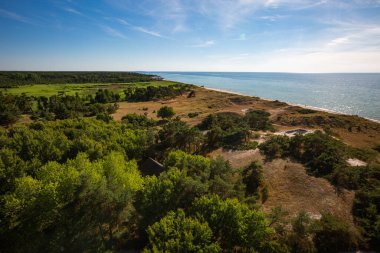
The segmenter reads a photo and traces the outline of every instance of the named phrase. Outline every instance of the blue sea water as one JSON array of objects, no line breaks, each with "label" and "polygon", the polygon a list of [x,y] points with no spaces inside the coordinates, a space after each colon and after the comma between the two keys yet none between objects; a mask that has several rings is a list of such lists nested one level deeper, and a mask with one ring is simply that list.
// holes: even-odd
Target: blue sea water
[{"label": "blue sea water", "polygon": [[371,119],[380,120],[380,73],[361,74],[355,73],[333,74],[306,74],[284,73],[234,72],[150,72],[148,73],[159,75],[165,79],[192,84],[203,85],[206,87],[226,90],[263,98],[277,100],[295,104],[312,106],[350,115],[357,115]]}]

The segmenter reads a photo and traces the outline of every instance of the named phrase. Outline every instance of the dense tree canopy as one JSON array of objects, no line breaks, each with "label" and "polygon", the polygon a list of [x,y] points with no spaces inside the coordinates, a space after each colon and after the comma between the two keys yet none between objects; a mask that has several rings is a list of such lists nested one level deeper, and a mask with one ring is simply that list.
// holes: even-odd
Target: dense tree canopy
[{"label": "dense tree canopy", "polygon": [[12,87],[21,85],[40,84],[53,84],[76,83],[119,83],[142,82],[146,82],[154,80],[161,80],[158,77],[151,75],[129,72],[22,72],[2,71],[0,74],[0,87]]},{"label": "dense tree canopy", "polygon": [[150,243],[149,247],[144,250],[144,252],[195,252],[193,253],[200,252],[208,253],[217,252],[221,252],[220,246],[216,243],[212,242],[212,232],[207,223],[202,222],[195,218],[185,216],[185,212],[181,209],[176,212],[170,211],[165,217],[148,228],[149,243]]}]

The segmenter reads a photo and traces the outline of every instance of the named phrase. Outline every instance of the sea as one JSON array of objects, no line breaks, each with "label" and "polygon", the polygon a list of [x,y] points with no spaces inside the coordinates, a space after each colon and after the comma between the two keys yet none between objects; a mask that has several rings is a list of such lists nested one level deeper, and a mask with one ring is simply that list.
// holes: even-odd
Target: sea
[{"label": "sea", "polygon": [[273,100],[277,100],[294,104],[351,115],[358,115],[372,120],[380,121],[380,73],[351,73],[317,74],[282,73],[236,72],[144,72],[147,73],[158,75],[165,79],[180,82],[202,86],[207,88],[218,89]]}]

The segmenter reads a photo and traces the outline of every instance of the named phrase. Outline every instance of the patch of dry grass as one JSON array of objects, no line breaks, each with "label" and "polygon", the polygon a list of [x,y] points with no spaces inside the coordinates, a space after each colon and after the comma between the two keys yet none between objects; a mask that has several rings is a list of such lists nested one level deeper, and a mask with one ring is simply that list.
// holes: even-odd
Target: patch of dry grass
[{"label": "patch of dry grass", "polygon": [[326,179],[313,177],[308,175],[304,167],[300,164],[286,160],[278,159],[263,165],[264,179],[269,188],[269,197],[262,207],[267,211],[274,207],[280,206],[285,210],[289,212],[290,216],[295,216],[299,211],[303,210],[316,217],[324,213],[331,213],[349,222],[352,222],[352,216],[351,212],[354,196],[354,192],[345,190],[338,194],[335,189]]},{"label": "patch of dry grass", "polygon": [[[260,109],[265,110],[271,113],[271,119],[278,130],[283,131],[298,128],[302,128],[312,130],[328,128],[347,144],[360,148],[373,148],[380,143],[380,124],[355,116],[342,115],[319,111],[309,114],[303,114],[299,112],[302,107],[292,106],[282,102],[265,100],[254,97],[245,96],[206,89],[199,87],[195,87],[196,96],[188,99],[186,95],[180,96],[172,100],[164,101],[154,101],[133,103],[123,102],[119,103],[120,107],[114,115],[114,120],[121,120],[122,116],[128,113],[135,113],[142,114],[147,113],[149,117],[156,118],[154,111],[165,105],[173,107],[177,115],[183,120],[191,125],[196,125],[210,113],[223,112],[234,112],[242,114],[249,109]],[[188,112],[197,112],[199,115],[193,119],[188,117]],[[142,110],[144,107],[149,109],[146,111]]]}]

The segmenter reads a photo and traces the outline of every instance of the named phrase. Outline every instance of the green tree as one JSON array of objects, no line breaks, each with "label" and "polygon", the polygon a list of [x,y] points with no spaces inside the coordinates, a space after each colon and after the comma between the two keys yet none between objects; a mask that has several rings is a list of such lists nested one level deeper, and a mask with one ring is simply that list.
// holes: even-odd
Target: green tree
[{"label": "green tree", "polygon": [[259,198],[259,189],[263,184],[263,177],[262,166],[260,165],[256,162],[252,162],[249,166],[244,169],[242,173],[243,177],[243,181],[246,186],[246,190],[247,194],[251,195],[255,195]]},{"label": "green tree", "polygon": [[339,219],[331,215],[323,215],[321,219],[316,222],[316,227],[314,239],[315,246],[320,253],[331,253],[347,251],[353,251],[357,249],[358,243],[358,239],[356,234],[349,225],[345,223]]},{"label": "green tree", "polygon": [[16,98],[13,96],[9,95],[5,95],[4,96],[2,92],[0,92],[0,125],[7,125],[15,123],[19,118],[21,114],[21,111],[17,104]]},{"label": "green tree", "polygon": [[271,137],[266,141],[258,146],[260,150],[260,151],[264,153],[268,159],[272,159],[282,157],[286,155],[288,155],[289,147],[289,137],[286,136],[276,135]]},{"label": "green tree", "polygon": [[232,199],[222,200],[218,195],[214,195],[209,197],[204,196],[195,200],[191,209],[193,214],[200,219],[207,221],[214,234],[215,239],[218,241],[223,249],[231,251],[239,249],[244,252],[251,251],[268,252],[273,245],[271,245],[271,236],[274,232],[269,226],[268,222],[262,212],[250,209],[247,205],[239,203],[238,199]]},{"label": "green tree", "polygon": [[202,147],[203,141],[203,135],[199,130],[195,128],[191,128],[184,122],[178,119],[174,119],[166,123],[158,133],[158,137],[160,141],[159,146],[160,150],[168,150],[179,149],[191,153],[200,151]]},{"label": "green tree", "polygon": [[186,153],[182,151],[177,150],[170,153],[168,155],[164,162],[164,166],[167,168],[175,167],[181,170],[186,172],[186,175],[200,181],[205,182],[210,179],[210,171],[211,173],[210,164],[211,164],[210,159],[204,157],[199,155],[191,155]]},{"label": "green tree", "polygon": [[186,217],[185,212],[181,209],[179,209],[175,212],[171,211],[159,221],[150,226],[147,230],[149,241],[149,246],[143,252],[203,252],[205,253],[210,252],[221,252],[220,246],[216,243],[212,241],[212,232],[207,223],[201,222],[197,219],[192,217]]},{"label": "green tree", "polygon": [[36,173],[35,178],[27,176],[16,179],[15,190],[3,196],[4,207],[1,214],[6,218],[4,222],[6,226],[5,231],[0,231],[10,239],[7,243],[12,244],[20,251],[38,252],[43,249],[53,252],[60,251],[63,246],[66,251],[80,251],[111,248],[114,242],[114,233],[118,231],[120,222],[128,218],[129,210],[135,194],[142,186],[142,178],[134,161],[125,161],[124,155],[116,153],[111,153],[103,159],[95,162],[90,162],[84,154],[80,154],[76,159],[67,161],[64,165],[56,162],[51,162],[40,168]]},{"label": "green tree", "polygon": [[287,237],[286,241],[288,246],[291,252],[298,253],[312,253],[316,251],[314,245],[313,241],[311,240],[312,226],[312,220],[306,212],[300,211],[296,217],[292,219],[292,230]]},{"label": "green tree", "polygon": [[245,119],[247,122],[250,128],[257,131],[259,130],[263,130],[265,131],[273,129],[273,127],[270,122],[269,119],[270,113],[267,112],[262,110],[248,110],[245,115]]},{"label": "green tree", "polygon": [[150,225],[162,218],[168,211],[175,210],[179,208],[185,208],[189,207],[194,199],[195,198],[207,193],[207,184],[202,183],[193,179],[193,178],[187,176],[186,171],[182,170],[182,171],[177,168],[172,168],[162,174],[158,177],[154,176],[144,178],[144,188],[139,194],[136,205],[137,210],[142,217],[140,229],[144,230]]}]

